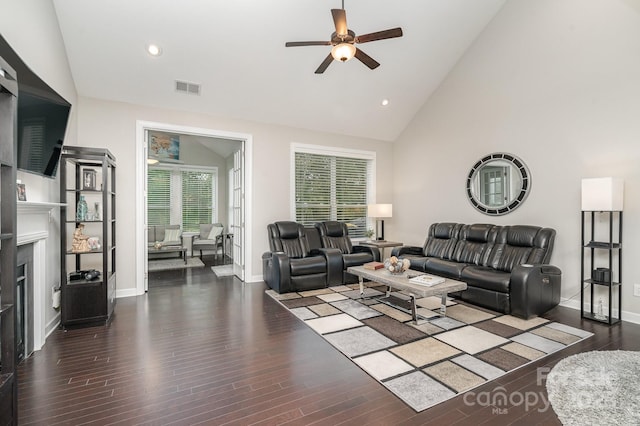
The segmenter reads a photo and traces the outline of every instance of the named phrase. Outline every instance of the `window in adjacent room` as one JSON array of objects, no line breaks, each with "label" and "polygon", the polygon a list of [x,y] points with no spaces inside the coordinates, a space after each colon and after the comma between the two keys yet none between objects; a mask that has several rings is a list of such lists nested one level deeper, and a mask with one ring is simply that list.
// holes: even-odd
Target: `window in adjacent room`
[{"label": "window in adjacent room", "polygon": [[148,169],[148,195],[147,208],[149,225],[158,225],[181,224],[183,232],[199,232],[199,224],[217,222],[217,168],[209,168],[182,166],[175,167],[158,166]]},{"label": "window in adjacent room", "polygon": [[294,216],[296,221],[307,226],[313,226],[314,223],[327,220],[337,220],[346,223],[349,228],[349,235],[353,238],[364,238],[368,227],[367,205],[373,194],[373,179],[375,167],[375,153],[366,151],[344,150],[333,148],[294,144],[292,148],[294,175]]}]

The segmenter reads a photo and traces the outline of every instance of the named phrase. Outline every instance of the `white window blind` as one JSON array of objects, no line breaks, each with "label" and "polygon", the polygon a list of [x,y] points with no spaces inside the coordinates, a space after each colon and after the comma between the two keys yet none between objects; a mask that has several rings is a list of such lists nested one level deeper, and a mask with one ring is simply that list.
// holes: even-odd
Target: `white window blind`
[{"label": "white window blind", "polygon": [[371,174],[371,160],[367,159],[333,155],[326,155],[304,152],[295,152],[295,211],[296,221],[310,227],[316,222],[328,220],[337,220],[346,223],[349,228],[349,235],[353,238],[364,237],[367,229],[367,201],[369,197]]},{"label": "white window blind", "polygon": [[159,169],[148,169],[148,195],[147,199],[148,225],[171,225],[171,171]]},{"label": "white window blind", "polygon": [[199,224],[212,223],[215,216],[215,208],[213,200],[216,200],[215,188],[213,185],[213,174],[209,172],[197,171],[182,171],[182,219],[183,231],[199,231]]},{"label": "white window blind", "polygon": [[217,169],[202,170],[186,166],[166,168],[149,168],[148,173],[148,190],[147,199],[148,225],[157,225],[180,224],[183,232],[199,231],[199,224],[213,223],[217,221],[217,196],[216,192],[217,184]]}]

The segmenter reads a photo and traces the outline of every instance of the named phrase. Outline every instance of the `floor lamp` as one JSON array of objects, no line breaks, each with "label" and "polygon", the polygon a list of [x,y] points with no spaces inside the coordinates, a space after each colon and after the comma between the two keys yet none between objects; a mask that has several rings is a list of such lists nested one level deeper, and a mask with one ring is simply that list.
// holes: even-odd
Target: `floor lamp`
[{"label": "floor lamp", "polygon": [[392,204],[369,204],[367,207],[367,216],[373,218],[377,219],[376,226],[378,229],[377,223],[380,222],[380,232],[378,233],[376,228],[376,234],[378,235],[377,241],[385,241],[384,236],[384,218],[388,218],[392,217]]}]

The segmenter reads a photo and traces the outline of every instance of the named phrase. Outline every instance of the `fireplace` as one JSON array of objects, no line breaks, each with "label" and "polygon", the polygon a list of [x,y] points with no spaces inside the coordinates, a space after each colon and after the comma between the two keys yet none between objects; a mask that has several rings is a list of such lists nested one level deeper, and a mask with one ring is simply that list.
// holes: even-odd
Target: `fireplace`
[{"label": "fireplace", "polygon": [[18,361],[19,362],[31,355],[34,351],[33,302],[34,298],[33,277],[33,244],[26,244],[18,247],[17,254],[17,284],[15,305],[16,311],[16,349]]},{"label": "fireplace", "polygon": [[18,202],[17,238],[18,254],[18,280],[17,285],[22,286],[23,298],[16,311],[24,318],[21,325],[23,329],[25,346],[22,354],[27,355],[35,350],[40,350],[44,343],[47,335],[56,329],[60,320],[60,314],[52,307],[53,301],[52,289],[59,287],[60,266],[59,229],[58,223],[59,219],[58,203],[34,202]]}]

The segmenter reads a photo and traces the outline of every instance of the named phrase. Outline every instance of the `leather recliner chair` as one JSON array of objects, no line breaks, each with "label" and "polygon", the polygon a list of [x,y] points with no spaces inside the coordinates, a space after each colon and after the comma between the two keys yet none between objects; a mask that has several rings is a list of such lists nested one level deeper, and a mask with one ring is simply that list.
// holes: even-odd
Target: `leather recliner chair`
[{"label": "leather recliner chair", "polygon": [[[380,261],[380,253],[378,248],[353,245],[348,233],[348,228],[345,223],[337,221],[327,221],[314,224],[318,232],[319,230],[321,243],[323,248],[331,248],[340,250],[342,266],[342,270],[341,283],[336,283],[335,285],[358,282],[358,277],[347,272],[347,268],[353,266],[359,266],[372,261]],[[334,285],[334,283],[329,284]]]},{"label": "leather recliner chair", "polygon": [[306,228],[301,224],[290,221],[282,221],[267,225],[270,251],[263,254],[263,278],[270,288],[280,293],[326,288],[331,283],[340,282],[342,277],[342,257],[339,249],[324,249],[319,246],[319,239],[308,236],[308,233],[318,233],[314,228]]}]

